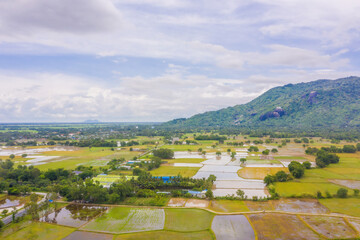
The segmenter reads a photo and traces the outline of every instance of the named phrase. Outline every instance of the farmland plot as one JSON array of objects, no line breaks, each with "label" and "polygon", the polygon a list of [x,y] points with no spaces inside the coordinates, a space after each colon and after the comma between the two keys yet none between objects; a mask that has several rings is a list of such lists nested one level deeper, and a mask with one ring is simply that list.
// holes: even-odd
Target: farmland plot
[{"label": "farmland plot", "polygon": [[348,218],[348,222],[360,233],[360,220],[358,219],[352,219]]},{"label": "farmland plot", "polygon": [[162,231],[155,231],[151,232],[135,233],[118,235],[115,239],[118,240],[137,240],[141,239],[146,240],[190,240],[196,239],[201,240],[211,240],[213,239],[212,235],[210,231],[188,232],[182,232]]},{"label": "farmland plot", "polygon": [[268,213],[264,214],[253,214],[249,216],[250,220],[256,231],[258,235],[258,240],[271,240],[275,239],[279,240],[298,239],[302,239],[306,240],[313,239],[319,239],[320,237],[316,234],[302,222],[298,217],[294,215],[278,214],[273,214]]},{"label": "farmland plot", "polygon": [[71,204],[47,215],[39,219],[40,222],[44,222],[53,223],[66,226],[75,227],[79,227],[89,221],[96,216],[105,211],[108,207],[95,206],[79,205],[75,204]]},{"label": "farmland plot", "polygon": [[171,198],[168,203],[167,205],[171,207],[183,207],[185,205],[186,201],[186,199],[180,198]]},{"label": "farmland plot", "polygon": [[211,225],[211,222],[213,218],[214,214],[204,210],[196,209],[165,209],[166,218],[165,225],[165,229],[168,230],[187,232],[200,231],[210,229]]},{"label": "farmland plot", "polygon": [[316,231],[330,239],[347,238],[353,238],[358,237],[356,233],[351,227],[347,225],[343,218],[337,217],[312,216],[303,216],[302,218]]},{"label": "farmland plot", "polygon": [[107,213],[91,222],[83,227],[83,229],[94,231],[116,233],[122,233],[135,232],[156,230],[160,230],[164,228],[165,218],[165,214],[163,209],[134,208],[130,208],[114,207]]},{"label": "farmland plot", "polygon": [[216,239],[221,240],[246,240],[255,239],[254,231],[246,217],[243,215],[237,215],[221,216],[219,215],[214,217],[212,224],[212,229],[216,235]]},{"label": "farmland plot", "polygon": [[113,236],[109,234],[96,233],[79,231],[76,231],[74,232],[62,240],[112,240],[113,238]]},{"label": "farmland plot", "polygon": [[314,199],[294,199],[296,200],[290,199],[280,199],[282,200],[272,201],[275,209],[276,210],[288,212],[298,212],[317,213],[326,213],[330,211],[316,200]]}]

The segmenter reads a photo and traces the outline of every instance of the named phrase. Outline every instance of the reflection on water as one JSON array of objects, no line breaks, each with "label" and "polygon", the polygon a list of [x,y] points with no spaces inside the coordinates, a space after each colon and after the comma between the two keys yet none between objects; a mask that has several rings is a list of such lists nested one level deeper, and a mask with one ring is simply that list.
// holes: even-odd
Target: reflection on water
[{"label": "reflection on water", "polygon": [[6,198],[0,201],[0,209],[5,208],[13,207],[16,206],[20,205],[20,201],[18,200],[11,200],[10,198]]},{"label": "reflection on water", "polygon": [[65,207],[47,215],[39,219],[41,220],[39,221],[53,223],[62,225],[75,227],[79,227],[89,221],[94,217],[96,216],[107,209],[107,207],[97,206],[80,205],[74,204],[72,204]]}]

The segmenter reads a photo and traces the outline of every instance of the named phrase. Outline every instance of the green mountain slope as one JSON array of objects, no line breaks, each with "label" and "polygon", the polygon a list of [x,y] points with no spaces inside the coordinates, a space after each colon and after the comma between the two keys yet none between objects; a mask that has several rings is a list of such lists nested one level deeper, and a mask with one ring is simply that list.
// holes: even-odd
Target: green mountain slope
[{"label": "green mountain slope", "polygon": [[336,80],[319,80],[307,83],[291,84],[271,89],[265,93],[248,103],[205,113],[196,115],[187,119],[176,119],[163,124],[164,126],[183,127],[207,127],[232,126],[247,127],[270,128],[291,128],[298,129],[321,128],[356,128],[360,127],[360,77],[349,77]]}]

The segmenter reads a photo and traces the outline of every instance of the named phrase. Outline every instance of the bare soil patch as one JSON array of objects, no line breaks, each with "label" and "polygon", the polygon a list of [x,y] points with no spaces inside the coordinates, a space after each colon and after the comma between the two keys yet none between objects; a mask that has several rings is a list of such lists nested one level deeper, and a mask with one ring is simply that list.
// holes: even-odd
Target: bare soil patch
[{"label": "bare soil patch", "polygon": [[180,198],[171,198],[168,203],[168,206],[173,207],[183,207],[185,204],[187,200],[188,199]]},{"label": "bare soil patch", "polygon": [[186,201],[185,207],[190,207],[207,208],[209,205],[209,201],[207,200],[194,199],[190,199]]},{"label": "bare soil patch", "polygon": [[279,214],[274,214],[267,213],[263,214],[253,214],[249,216],[250,220],[256,231],[258,235],[258,240],[271,240],[275,239],[279,240],[298,239],[302,239],[306,240],[313,239],[319,239],[319,236],[315,233],[302,222],[297,216],[293,215]]}]

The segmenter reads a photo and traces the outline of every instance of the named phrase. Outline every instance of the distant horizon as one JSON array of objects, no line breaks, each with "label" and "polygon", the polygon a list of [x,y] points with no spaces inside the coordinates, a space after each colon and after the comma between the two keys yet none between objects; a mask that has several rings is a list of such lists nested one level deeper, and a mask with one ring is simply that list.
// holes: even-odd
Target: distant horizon
[{"label": "distant horizon", "polygon": [[104,119],[108,122],[164,122],[179,118],[188,118],[197,114],[246,103],[274,87],[323,79],[336,79],[348,76],[360,76],[359,63],[360,59],[359,52],[360,17],[357,10],[360,6],[360,1],[348,0],[344,2],[319,0],[267,1],[261,0],[227,1],[153,0],[122,0],[65,0],[59,1],[31,0],[25,1],[1,1],[0,6],[0,83],[0,120],[4,122],[81,122],[87,119]]}]

